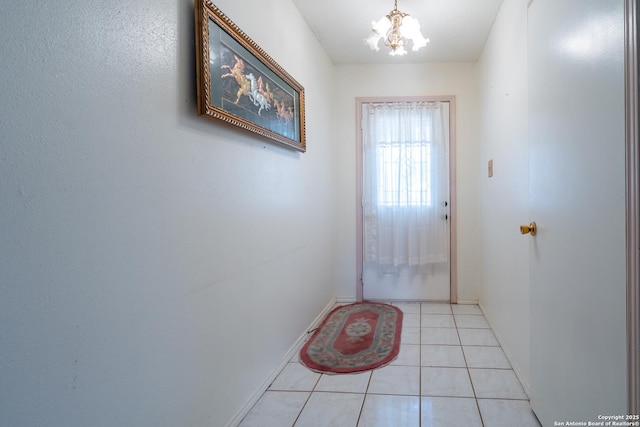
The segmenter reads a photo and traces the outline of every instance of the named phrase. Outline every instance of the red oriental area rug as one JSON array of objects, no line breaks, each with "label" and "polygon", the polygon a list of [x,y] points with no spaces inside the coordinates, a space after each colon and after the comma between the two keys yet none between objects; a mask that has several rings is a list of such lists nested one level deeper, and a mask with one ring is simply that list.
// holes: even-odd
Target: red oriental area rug
[{"label": "red oriental area rug", "polygon": [[399,352],[403,315],[401,310],[391,305],[378,303],[357,303],[338,307],[330,312],[300,351],[300,362],[310,369],[317,372],[338,374],[345,373],[355,373],[373,369],[386,365],[395,359]]}]

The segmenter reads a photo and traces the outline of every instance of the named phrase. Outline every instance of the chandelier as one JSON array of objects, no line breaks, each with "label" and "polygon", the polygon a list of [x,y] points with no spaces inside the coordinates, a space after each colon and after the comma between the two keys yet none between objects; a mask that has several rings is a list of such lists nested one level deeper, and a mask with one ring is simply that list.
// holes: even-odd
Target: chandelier
[{"label": "chandelier", "polygon": [[405,55],[407,52],[404,47],[407,46],[408,40],[412,40],[412,50],[416,51],[425,46],[429,41],[429,39],[425,39],[420,30],[420,25],[418,21],[407,14],[402,12],[397,9],[397,0],[394,0],[394,9],[377,21],[372,21],[372,34],[366,39],[366,43],[370,46],[372,50],[379,50],[378,44],[380,39],[384,39],[384,44],[391,49],[390,55]]}]

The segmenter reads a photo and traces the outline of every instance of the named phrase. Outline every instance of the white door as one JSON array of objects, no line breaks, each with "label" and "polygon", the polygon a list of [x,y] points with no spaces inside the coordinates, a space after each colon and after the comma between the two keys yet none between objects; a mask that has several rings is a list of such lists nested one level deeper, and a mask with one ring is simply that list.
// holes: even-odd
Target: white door
[{"label": "white door", "polygon": [[[447,125],[444,134],[444,143],[443,156],[430,156],[430,162],[440,162],[438,166],[434,165],[433,169],[441,168],[445,173],[447,177],[444,191],[440,193],[437,200],[432,200],[433,209],[437,211],[438,219],[444,227],[446,239],[442,247],[446,249],[447,259],[418,268],[402,265],[396,267],[390,271],[382,268],[377,264],[363,260],[362,271],[363,299],[369,300],[450,301],[451,286],[450,273],[451,266],[449,249],[450,241],[451,208],[449,178],[450,140],[449,122],[450,118],[450,107],[449,102],[443,102],[443,108]],[[362,220],[362,227],[366,230],[368,223],[368,218],[365,214]],[[372,154],[363,149],[365,169],[367,164],[366,156]],[[366,191],[363,197],[363,205],[367,204]]]},{"label": "white door", "polygon": [[553,426],[555,422],[598,422],[598,416],[625,414],[627,405],[625,291],[625,177],[623,0],[534,0],[529,6],[529,107],[530,219],[537,222],[537,235],[530,237],[531,340],[531,405],[543,426]]}]

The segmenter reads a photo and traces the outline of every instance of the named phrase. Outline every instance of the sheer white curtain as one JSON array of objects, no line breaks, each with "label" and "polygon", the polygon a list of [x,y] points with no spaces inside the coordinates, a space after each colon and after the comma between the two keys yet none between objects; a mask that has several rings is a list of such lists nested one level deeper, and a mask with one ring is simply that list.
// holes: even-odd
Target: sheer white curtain
[{"label": "sheer white curtain", "polygon": [[394,273],[403,265],[411,266],[415,273],[427,270],[431,264],[449,261],[449,250],[448,228],[445,217],[448,198],[448,103],[438,102],[363,103],[363,188],[364,260],[378,265],[379,273]]}]

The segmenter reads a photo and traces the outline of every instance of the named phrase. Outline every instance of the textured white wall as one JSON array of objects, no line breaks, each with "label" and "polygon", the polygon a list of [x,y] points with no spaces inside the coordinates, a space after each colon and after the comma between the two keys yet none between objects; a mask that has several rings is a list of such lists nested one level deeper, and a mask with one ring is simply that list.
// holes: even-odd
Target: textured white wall
[{"label": "textured white wall", "polygon": [[67,425],[141,426],[224,425],[266,379],[296,339],[334,295],[332,271],[332,95],[334,68],[290,0],[216,0],[224,12],[306,87],[308,152],[300,155],[259,138],[196,116],[193,0],[139,0],[42,2],[30,0],[0,4],[0,25],[2,29],[0,85],[0,425]]},{"label": "textured white wall", "polygon": [[[530,376],[529,353],[529,237],[520,235],[519,224],[529,224],[528,191],[527,87],[527,2],[522,0],[504,0],[478,64],[480,81],[480,133],[479,182],[480,192],[479,202],[481,238],[479,244],[483,271],[480,290],[480,301],[522,381],[528,386]],[[491,158],[494,164],[494,174],[491,179],[487,174],[487,163]]]},{"label": "textured white wall", "polygon": [[457,247],[458,267],[458,299],[463,300],[478,300],[476,285],[480,274],[480,264],[477,250],[478,230],[477,192],[478,160],[477,138],[478,112],[477,68],[476,63],[447,63],[441,64],[364,65],[340,65],[336,67],[337,90],[335,103],[336,143],[334,154],[334,191],[336,239],[335,264],[336,295],[340,298],[356,298],[356,286],[356,137],[355,98],[370,96],[451,95],[455,95],[457,108],[457,169],[458,235]]}]

